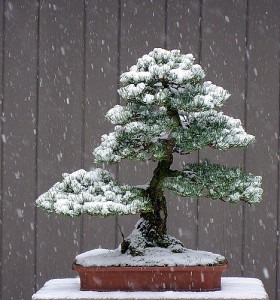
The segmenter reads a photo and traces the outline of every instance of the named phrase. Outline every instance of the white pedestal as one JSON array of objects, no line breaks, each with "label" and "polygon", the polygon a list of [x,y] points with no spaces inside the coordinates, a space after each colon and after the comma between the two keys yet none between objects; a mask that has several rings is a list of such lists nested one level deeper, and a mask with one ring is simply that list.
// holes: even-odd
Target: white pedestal
[{"label": "white pedestal", "polygon": [[229,300],[268,300],[268,296],[260,280],[253,278],[230,277],[222,278],[222,287],[221,291],[209,292],[174,292],[170,291],[160,292],[120,292],[122,291],[110,292],[80,291],[79,288],[79,278],[55,279],[48,281],[37,293],[33,295],[32,300],[68,300],[72,299],[80,300],[84,299],[99,300],[146,300],[150,299],[173,300],[214,300],[218,299]]}]

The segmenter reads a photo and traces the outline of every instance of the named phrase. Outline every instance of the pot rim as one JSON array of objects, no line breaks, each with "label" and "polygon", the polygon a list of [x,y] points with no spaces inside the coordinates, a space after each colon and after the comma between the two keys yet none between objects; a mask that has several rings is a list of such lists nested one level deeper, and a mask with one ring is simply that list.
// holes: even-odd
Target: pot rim
[{"label": "pot rim", "polygon": [[111,271],[119,272],[126,271],[151,271],[149,272],[158,271],[162,272],[183,271],[190,271],[194,270],[196,271],[211,272],[215,269],[216,270],[225,270],[229,268],[229,264],[226,262],[222,264],[214,265],[208,265],[204,266],[200,265],[188,266],[85,266],[79,265],[74,262],[72,266],[72,270],[78,271],[78,272],[83,270],[86,271],[104,272]]}]

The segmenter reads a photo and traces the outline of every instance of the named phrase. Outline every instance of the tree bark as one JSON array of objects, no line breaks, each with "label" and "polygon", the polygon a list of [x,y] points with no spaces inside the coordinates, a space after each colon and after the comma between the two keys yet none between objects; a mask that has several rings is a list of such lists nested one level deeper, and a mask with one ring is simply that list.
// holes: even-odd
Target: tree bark
[{"label": "tree bark", "polygon": [[173,145],[168,142],[167,149],[167,155],[165,160],[161,160],[154,171],[153,176],[147,189],[146,192],[153,208],[151,212],[140,214],[141,219],[140,219],[132,233],[128,238],[124,239],[121,245],[122,254],[128,251],[132,255],[141,255],[146,247],[164,247],[162,248],[172,247],[172,252],[180,252],[183,247],[181,242],[173,237],[167,235],[167,209],[166,200],[164,195],[163,182],[166,177],[172,176],[173,172],[170,168],[173,162],[173,154],[172,156]]},{"label": "tree bark", "polygon": [[147,190],[147,193],[153,207],[153,211],[148,213],[143,214],[140,216],[151,224],[151,230],[156,231],[157,235],[162,236],[167,233],[166,221],[167,223],[167,210],[166,199],[164,195],[163,186],[163,181],[168,175],[172,161],[167,161],[163,160],[158,163],[158,165],[154,171],[153,177]]}]

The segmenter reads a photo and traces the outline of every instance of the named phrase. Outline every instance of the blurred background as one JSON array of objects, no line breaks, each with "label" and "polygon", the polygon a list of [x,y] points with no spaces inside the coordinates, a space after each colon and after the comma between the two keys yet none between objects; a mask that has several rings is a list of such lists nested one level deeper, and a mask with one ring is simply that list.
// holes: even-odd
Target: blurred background
[{"label": "blurred background", "polygon": [[[207,72],[207,79],[229,90],[232,95],[222,110],[229,115],[241,119],[247,132],[256,136],[256,143],[247,149],[236,149],[223,152],[206,149],[187,156],[176,157],[174,165],[178,167],[182,161],[195,161],[204,158],[232,166],[239,166],[252,173],[263,176],[264,197],[262,203],[254,206],[239,204],[231,205],[216,201],[179,198],[167,193],[169,209],[169,232],[177,237],[189,248],[212,251],[225,255],[230,263],[230,269],[223,275],[256,277],[262,280],[271,300],[280,299],[279,264],[279,35],[280,1],[274,0],[102,0],[0,0],[0,54],[1,178],[0,253],[1,261],[0,298],[4,300],[13,299],[27,299],[49,279],[77,276],[71,269],[71,264],[77,254],[96,247],[115,248],[121,241],[120,226],[125,235],[129,234],[137,220],[137,216],[101,218],[85,216],[74,218],[53,215],[49,216],[34,206],[35,199],[62,178],[60,174],[83,168],[89,170],[95,167],[92,161],[92,150],[98,145],[101,135],[112,130],[112,125],[105,121],[104,115],[111,107],[120,102],[117,92],[120,74],[136,63],[137,58],[157,47],[172,49],[180,49],[182,53],[192,53]],[[141,184],[148,182],[154,165],[150,163],[123,162],[116,166],[102,166],[111,170],[122,183]]]}]

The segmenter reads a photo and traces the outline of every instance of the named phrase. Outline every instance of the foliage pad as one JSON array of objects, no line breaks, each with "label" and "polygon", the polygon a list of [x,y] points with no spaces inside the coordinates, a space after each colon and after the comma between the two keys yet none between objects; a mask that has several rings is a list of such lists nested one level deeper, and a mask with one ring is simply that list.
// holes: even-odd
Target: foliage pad
[{"label": "foliage pad", "polygon": [[228,167],[216,164],[212,164],[206,160],[200,163],[189,164],[185,166],[183,172],[175,172],[176,176],[172,177],[166,178],[164,186],[181,196],[194,197],[198,198],[202,196],[222,200],[226,202],[235,203],[242,200],[251,204],[259,202],[262,196],[261,181],[261,177],[252,175],[252,174],[244,172],[238,168],[228,168]]},{"label": "foliage pad", "polygon": [[88,172],[82,169],[70,174],[64,173],[62,182],[56,183],[50,190],[43,194],[37,199],[36,204],[48,212],[54,212],[60,214],[72,216],[77,216],[82,214],[99,215],[104,217],[112,215],[117,215],[136,214],[140,212],[149,210],[149,206],[146,199],[142,195],[142,190],[127,185],[121,186],[114,180],[109,172],[102,169],[96,169],[93,171]]}]

